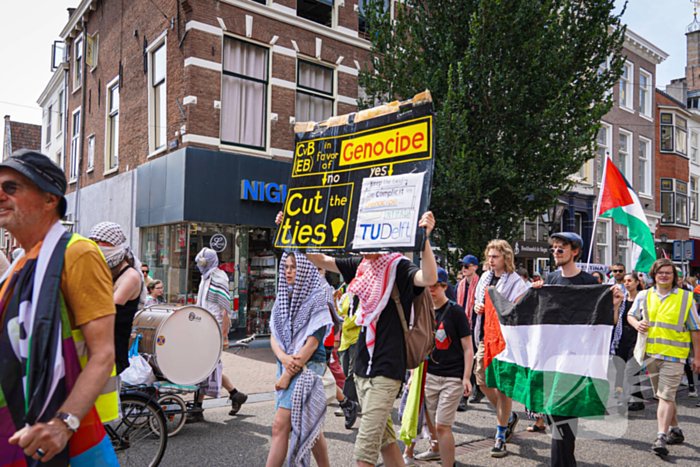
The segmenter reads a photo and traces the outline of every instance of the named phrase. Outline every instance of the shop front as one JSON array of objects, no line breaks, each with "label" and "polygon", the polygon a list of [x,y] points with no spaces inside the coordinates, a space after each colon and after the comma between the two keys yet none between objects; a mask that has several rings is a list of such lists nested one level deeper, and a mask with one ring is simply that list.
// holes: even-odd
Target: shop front
[{"label": "shop front", "polygon": [[549,244],[545,242],[514,240],[513,247],[515,258],[516,267],[522,267],[528,270],[529,275],[532,277],[533,273],[537,272],[544,277],[549,273]]},{"label": "shop front", "polygon": [[277,278],[280,253],[272,248],[276,228],[273,218],[282,207],[291,170],[291,163],[193,148],[184,148],[138,167],[136,225],[140,228],[142,261],[148,264],[154,278],[163,281],[166,301],[181,304],[195,304],[201,275],[193,259],[202,248],[208,247],[218,252],[221,269],[228,275],[234,313],[231,337],[269,334],[269,317],[277,292]]}]

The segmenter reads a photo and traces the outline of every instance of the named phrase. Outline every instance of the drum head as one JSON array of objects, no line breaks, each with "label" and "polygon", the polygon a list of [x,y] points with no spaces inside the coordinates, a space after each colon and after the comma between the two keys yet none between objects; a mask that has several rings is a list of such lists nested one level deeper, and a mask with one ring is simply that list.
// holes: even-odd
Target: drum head
[{"label": "drum head", "polygon": [[208,311],[198,307],[184,307],[178,309],[168,317],[158,330],[155,349],[157,364],[163,375],[174,384],[189,385],[199,383],[212,373],[220,358],[222,350],[222,334],[218,322]]}]

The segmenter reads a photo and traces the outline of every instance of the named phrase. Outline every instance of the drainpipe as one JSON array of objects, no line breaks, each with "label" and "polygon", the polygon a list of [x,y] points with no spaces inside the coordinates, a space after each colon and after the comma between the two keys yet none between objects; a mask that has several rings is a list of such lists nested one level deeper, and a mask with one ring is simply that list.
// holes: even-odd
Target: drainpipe
[{"label": "drainpipe", "polygon": [[77,159],[77,173],[75,197],[74,208],[74,223],[73,232],[78,234],[78,223],[79,195],[81,171],[81,163],[84,153],[84,137],[85,131],[87,82],[87,34],[86,23],[83,17],[81,22],[84,38],[83,36],[82,69],[81,114],[79,144],[79,153]]}]

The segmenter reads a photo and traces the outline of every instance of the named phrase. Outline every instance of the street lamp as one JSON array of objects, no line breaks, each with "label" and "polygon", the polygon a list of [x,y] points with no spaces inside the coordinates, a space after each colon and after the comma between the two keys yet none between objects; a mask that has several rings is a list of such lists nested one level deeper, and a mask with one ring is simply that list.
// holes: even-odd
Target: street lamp
[{"label": "street lamp", "polygon": [[662,243],[666,243],[668,240],[668,235],[666,234],[661,234],[660,237],[660,239]]}]

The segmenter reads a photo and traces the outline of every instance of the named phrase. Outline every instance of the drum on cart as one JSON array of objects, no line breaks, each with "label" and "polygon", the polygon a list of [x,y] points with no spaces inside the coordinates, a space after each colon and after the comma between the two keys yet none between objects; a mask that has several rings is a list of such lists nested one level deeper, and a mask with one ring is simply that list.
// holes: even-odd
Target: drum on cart
[{"label": "drum on cart", "polygon": [[151,306],[137,313],[133,322],[134,335],[142,334],[138,350],[140,354],[151,355],[150,362],[156,375],[173,383],[181,385],[192,385],[200,382],[212,373],[221,358],[223,338],[221,328],[213,315],[203,308],[195,306],[182,306],[169,304]]}]

